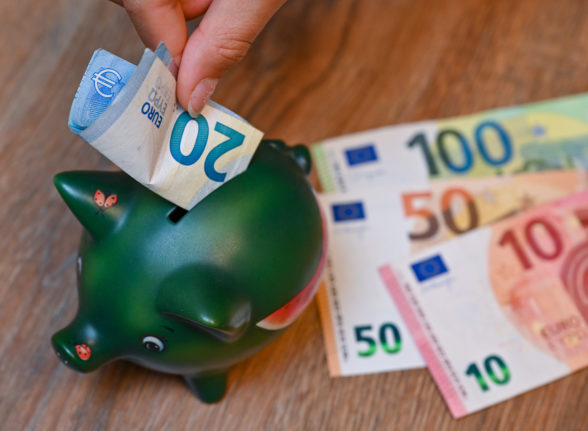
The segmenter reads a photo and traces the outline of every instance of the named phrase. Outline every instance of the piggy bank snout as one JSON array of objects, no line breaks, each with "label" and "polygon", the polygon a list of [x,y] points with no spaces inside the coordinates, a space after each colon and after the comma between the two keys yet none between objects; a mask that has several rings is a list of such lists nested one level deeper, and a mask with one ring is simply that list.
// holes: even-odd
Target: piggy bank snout
[{"label": "piggy bank snout", "polygon": [[97,352],[96,344],[84,337],[66,328],[53,335],[51,340],[53,348],[57,356],[65,365],[74,370],[83,373],[92,371],[98,368],[110,359],[105,357],[104,352]]}]

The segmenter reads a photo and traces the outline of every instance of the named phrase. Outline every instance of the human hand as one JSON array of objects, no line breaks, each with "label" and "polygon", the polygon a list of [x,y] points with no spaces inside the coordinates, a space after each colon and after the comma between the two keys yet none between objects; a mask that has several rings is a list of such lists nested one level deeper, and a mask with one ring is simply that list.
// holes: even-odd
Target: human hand
[{"label": "human hand", "polygon": [[[215,90],[219,78],[233,65],[241,60],[246,54],[252,42],[270,19],[286,0],[110,0],[124,7],[145,45],[154,50],[161,40],[166,44],[179,68],[177,83],[177,97],[181,106],[194,116],[199,112]],[[188,37],[186,20],[202,17],[201,22],[193,33]]]}]

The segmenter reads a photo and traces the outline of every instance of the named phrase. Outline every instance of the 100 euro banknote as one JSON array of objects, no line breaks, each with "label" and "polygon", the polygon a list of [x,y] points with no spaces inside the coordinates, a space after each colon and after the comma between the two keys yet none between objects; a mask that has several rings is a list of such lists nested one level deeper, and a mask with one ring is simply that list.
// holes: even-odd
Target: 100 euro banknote
[{"label": "100 euro banknote", "polygon": [[585,189],[588,184],[586,173],[581,171],[557,171],[488,178],[437,181],[430,188],[374,188],[357,192],[321,194],[319,198],[325,209],[329,236],[329,256],[324,285],[318,292],[318,301],[330,372],[333,376],[361,374],[419,367],[423,364],[404,322],[378,274],[378,267],[387,259],[401,258],[479,227],[540,204],[564,197]]},{"label": "100 euro banknote", "polygon": [[380,274],[396,303],[453,415],[459,417],[504,400],[561,377],[588,365],[588,192],[583,192],[559,201],[532,209],[516,216],[476,230],[422,252],[410,258],[398,260],[391,256],[388,263],[380,268]]},{"label": "100 euro banknote", "polygon": [[588,93],[575,96],[531,104],[498,109],[460,117],[433,121],[426,121],[382,128],[329,139],[318,143],[311,148],[322,187],[325,192],[346,191],[378,185],[391,186],[417,185],[440,179],[486,177],[537,171],[580,168],[588,170]]},{"label": "100 euro banknote", "polygon": [[176,81],[170,69],[171,56],[163,44],[155,52],[146,49],[140,62],[134,72],[129,64],[102,50],[96,53],[92,60],[76,95],[70,116],[70,127],[96,149],[140,183],[182,208],[190,209],[210,193],[246,169],[262,137],[262,133],[241,118],[213,102],[209,102],[194,119],[176,103]]}]

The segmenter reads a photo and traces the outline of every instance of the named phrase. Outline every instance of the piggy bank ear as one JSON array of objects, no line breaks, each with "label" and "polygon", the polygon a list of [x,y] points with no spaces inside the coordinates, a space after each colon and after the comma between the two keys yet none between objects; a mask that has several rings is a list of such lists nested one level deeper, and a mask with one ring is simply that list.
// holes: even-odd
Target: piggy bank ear
[{"label": "piggy bank ear", "polygon": [[246,330],[251,318],[251,303],[240,295],[234,280],[219,268],[198,265],[178,271],[165,281],[160,288],[156,301],[157,310],[166,317],[183,323],[208,333],[224,342],[232,342],[240,338]]},{"label": "piggy bank ear", "polygon": [[280,151],[295,161],[298,166],[303,172],[305,175],[309,175],[312,167],[311,162],[311,158],[310,153],[308,149],[305,145],[300,145],[290,146],[286,145],[284,141],[278,140],[266,140],[268,139],[262,141],[261,145],[268,145]]},{"label": "piggy bank ear", "polygon": [[55,186],[69,208],[95,240],[99,240],[115,230],[134,193],[137,184],[122,172],[71,171],[58,174],[54,179]]}]

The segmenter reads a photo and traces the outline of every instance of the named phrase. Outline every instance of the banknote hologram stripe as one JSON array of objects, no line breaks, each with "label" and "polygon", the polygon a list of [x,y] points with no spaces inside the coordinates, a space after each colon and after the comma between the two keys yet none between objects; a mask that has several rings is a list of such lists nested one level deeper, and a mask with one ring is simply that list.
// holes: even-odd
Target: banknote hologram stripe
[{"label": "banknote hologram stripe", "polygon": [[452,381],[445,369],[440,358],[437,355],[433,346],[429,341],[425,330],[420,323],[401,285],[398,281],[392,269],[388,264],[379,268],[379,272],[382,279],[397,306],[417,345],[432,375],[444,397],[452,414],[456,419],[467,414],[467,410]]}]

